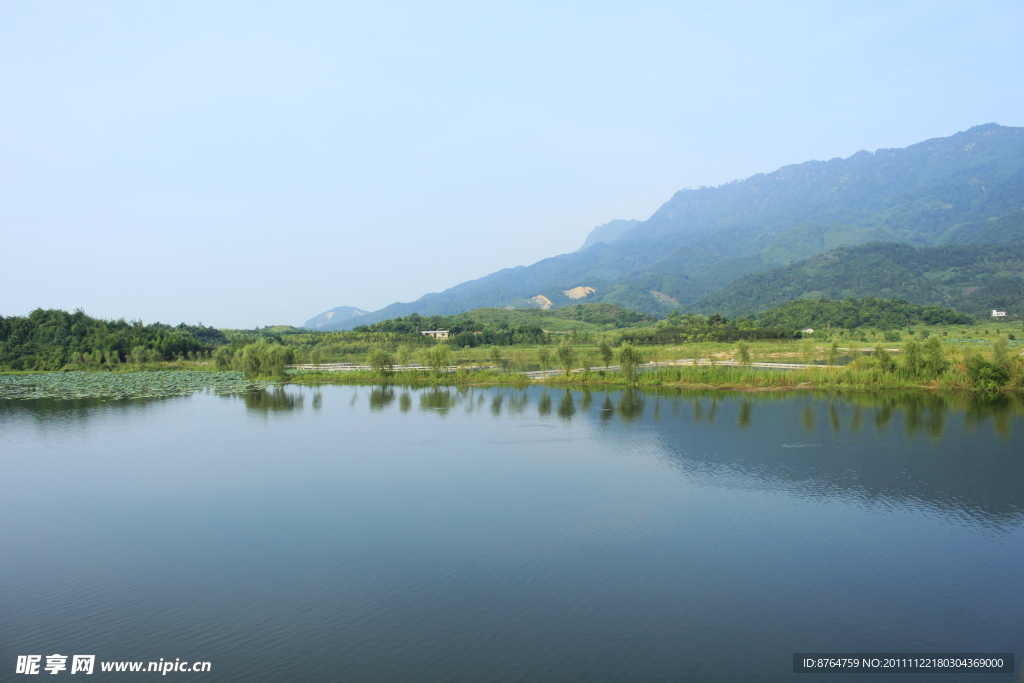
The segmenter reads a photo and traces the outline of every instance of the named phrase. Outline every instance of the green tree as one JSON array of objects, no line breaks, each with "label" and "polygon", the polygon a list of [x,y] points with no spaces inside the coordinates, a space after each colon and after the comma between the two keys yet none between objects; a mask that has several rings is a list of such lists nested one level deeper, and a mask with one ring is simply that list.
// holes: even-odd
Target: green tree
[{"label": "green tree", "polygon": [[401,366],[407,366],[409,363],[411,354],[410,349],[407,345],[403,344],[398,346],[396,355],[398,364]]},{"label": "green tree", "polygon": [[321,365],[322,359],[322,354],[319,346],[314,346],[310,353],[310,363],[318,367]]},{"label": "green tree", "polygon": [[233,365],[250,377],[265,376],[271,376],[278,379],[284,379],[286,366],[294,361],[294,350],[277,342],[269,343],[263,338],[258,341],[244,346],[238,352],[234,354]]},{"label": "green tree", "polygon": [[949,366],[942,344],[938,337],[933,336],[928,339],[924,345],[924,368],[930,376],[937,377],[943,374]]},{"label": "green tree", "polygon": [[921,348],[914,340],[910,340],[903,346],[902,365],[903,369],[908,373],[912,375],[919,374],[924,364],[924,360],[921,352]]},{"label": "green tree", "polygon": [[390,373],[394,364],[394,360],[391,354],[379,347],[371,350],[367,359],[367,363],[377,375],[383,377]]},{"label": "green tree", "polygon": [[895,363],[887,350],[881,344],[877,344],[872,353],[872,358],[873,362],[877,367],[886,372],[892,372],[895,368]]},{"label": "green tree", "polygon": [[610,366],[614,356],[614,352],[610,345],[606,339],[602,339],[599,345],[598,350],[599,355],[602,360],[604,366],[606,367]]},{"label": "green tree", "polygon": [[490,357],[492,364],[499,366],[499,368],[504,368],[504,357],[501,349],[498,345],[493,345],[490,349]]},{"label": "green tree", "polygon": [[987,390],[995,390],[1010,380],[1010,373],[1004,368],[977,355],[972,355],[966,362],[966,370],[976,387]]},{"label": "green tree", "polygon": [[644,356],[640,349],[627,343],[621,346],[618,354],[618,358],[620,369],[625,375],[628,381],[632,382],[637,380],[637,367],[644,363]]},{"label": "green tree", "polygon": [[1000,335],[993,345],[993,363],[1002,368],[1008,370],[1010,366],[1009,349],[1007,338]]},{"label": "green tree", "polygon": [[440,377],[452,365],[453,355],[450,347],[445,344],[439,344],[426,348],[422,353],[422,363],[434,370],[437,376]]},{"label": "green tree", "polygon": [[813,364],[815,357],[815,350],[812,342],[805,342],[801,348],[801,355],[805,365],[809,365]]},{"label": "green tree", "polygon": [[839,351],[838,342],[835,340],[833,340],[829,348],[828,354],[827,361],[830,366],[833,366],[837,363],[839,355]]},{"label": "green tree", "polygon": [[750,349],[748,344],[742,340],[738,342],[736,349],[736,356],[737,362],[741,365],[749,365],[751,361]]},{"label": "green tree", "polygon": [[573,346],[567,341],[563,341],[556,349],[555,354],[559,365],[565,372],[567,378],[569,376],[576,360],[576,352]]},{"label": "green tree", "polygon": [[549,369],[550,365],[550,354],[547,348],[541,347],[538,352],[538,357],[540,364],[542,368],[545,372]]},{"label": "green tree", "polygon": [[126,360],[136,365],[140,365],[145,362],[147,349],[141,345],[133,347]]}]

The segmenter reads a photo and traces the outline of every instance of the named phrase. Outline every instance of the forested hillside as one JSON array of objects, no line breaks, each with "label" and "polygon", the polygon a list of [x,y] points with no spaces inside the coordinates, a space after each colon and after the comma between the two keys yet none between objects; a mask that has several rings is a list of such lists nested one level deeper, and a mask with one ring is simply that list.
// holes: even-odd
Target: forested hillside
[{"label": "forested hillside", "polygon": [[112,366],[128,361],[136,362],[166,360],[178,357],[194,357],[196,353],[208,355],[211,349],[228,341],[223,333],[211,327],[180,325],[173,327],[158,323],[145,325],[140,321],[109,321],[90,317],[80,310],[71,313],[61,310],[37,309],[27,316],[0,317],[0,369],[17,370],[56,370],[70,364],[88,367]]},{"label": "forested hillside", "polygon": [[506,269],[409,303],[398,303],[349,321],[329,323],[320,329],[340,329],[410,314],[453,314],[479,307],[535,307],[539,295],[556,307],[577,303],[564,292],[582,286],[595,288],[586,301],[603,301],[642,311],[661,314],[721,290],[737,277],[778,267],[840,247],[883,241],[920,246],[979,243],[1005,243],[1021,233],[1021,216],[1024,205],[1024,129],[987,124],[944,138],[933,139],[902,149],[883,149],[825,161],[809,161],[720,186],[681,190],[645,222],[614,221],[596,229],[581,251],[546,259],[530,266]]},{"label": "forested hillside", "polygon": [[741,277],[722,290],[694,302],[690,308],[704,312],[719,311],[731,316],[754,314],[796,299],[844,299],[849,296],[905,299],[910,302],[948,307],[980,317],[988,316],[993,308],[1024,316],[1024,241],[1013,245],[969,245],[915,248],[904,244],[880,243],[838,249],[786,266]]},{"label": "forested hillside", "polygon": [[814,300],[807,299],[788,302],[778,307],[761,312],[758,317],[759,325],[767,327],[784,327],[802,329],[810,328],[814,330],[843,328],[849,330],[865,327],[873,327],[885,330],[903,328],[913,325],[969,325],[976,321],[970,316],[937,306],[924,306],[897,299],[889,300],[866,297],[857,300],[853,297],[839,301],[822,299]]}]

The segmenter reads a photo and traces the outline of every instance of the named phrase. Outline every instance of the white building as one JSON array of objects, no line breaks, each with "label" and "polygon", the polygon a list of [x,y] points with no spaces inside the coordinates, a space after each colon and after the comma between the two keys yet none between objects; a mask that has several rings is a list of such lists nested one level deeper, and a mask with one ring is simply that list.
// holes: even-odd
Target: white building
[{"label": "white building", "polygon": [[430,336],[436,339],[449,339],[449,330],[429,330],[427,331],[422,331],[422,334],[426,336]]},{"label": "white building", "polygon": [[994,318],[1006,317],[1008,314],[1004,311],[992,310],[992,312],[991,316]]}]

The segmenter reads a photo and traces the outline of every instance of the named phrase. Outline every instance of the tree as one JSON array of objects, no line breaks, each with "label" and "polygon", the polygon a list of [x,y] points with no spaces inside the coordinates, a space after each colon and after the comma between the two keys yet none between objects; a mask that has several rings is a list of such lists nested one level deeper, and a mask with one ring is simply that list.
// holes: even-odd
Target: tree
[{"label": "tree", "polygon": [[736,357],[739,364],[744,365],[749,365],[751,361],[749,346],[747,343],[742,340],[738,342],[736,350]]},{"label": "tree", "polygon": [[439,378],[445,372],[452,363],[452,352],[450,347],[445,344],[438,344],[424,350],[422,353],[423,364],[433,369]]},{"label": "tree", "polygon": [[318,367],[321,365],[322,359],[322,355],[319,346],[314,346],[310,353],[310,360],[312,364]]},{"label": "tree", "polygon": [[602,339],[599,345],[598,350],[599,356],[600,356],[605,367],[610,366],[614,357],[614,353],[609,343],[604,339]]},{"label": "tree", "polygon": [[517,349],[518,350],[513,351],[511,358],[511,367],[516,371],[521,372],[525,370],[526,363],[522,351]]},{"label": "tree", "polygon": [[1009,369],[1010,363],[1007,337],[1000,335],[995,342],[993,346],[993,363],[998,366],[1004,369]]},{"label": "tree", "polygon": [[644,358],[640,349],[627,343],[622,345],[619,351],[618,358],[621,371],[626,375],[628,381],[632,382],[636,380],[638,366],[644,363]]},{"label": "tree", "polygon": [[549,369],[550,363],[550,354],[547,348],[541,347],[538,352],[538,357],[540,364],[542,368],[545,372]]},{"label": "tree", "polygon": [[928,339],[924,345],[924,369],[932,376],[938,377],[945,372],[949,364],[946,358],[941,342],[938,337],[933,336]]},{"label": "tree", "polygon": [[905,345],[903,349],[902,365],[904,370],[911,375],[915,375],[919,374],[923,366],[923,360],[921,352],[921,347],[913,340],[909,340]]},{"label": "tree", "polygon": [[891,372],[895,369],[895,363],[889,353],[881,344],[877,344],[872,353],[872,359],[875,365],[884,371]]},{"label": "tree", "polygon": [[394,364],[394,360],[391,354],[378,347],[371,350],[367,359],[367,363],[378,376],[384,377],[391,371]]},{"label": "tree", "polygon": [[837,363],[839,354],[837,341],[833,340],[830,346],[828,354],[828,365],[833,366]]},{"label": "tree", "polygon": [[411,352],[407,345],[403,344],[397,348],[397,361],[400,366],[406,366],[409,364]]},{"label": "tree", "polygon": [[989,362],[978,355],[972,355],[966,362],[966,369],[968,374],[977,387],[986,390],[995,390],[1001,385],[1007,383],[1010,379],[1010,373],[1004,368],[993,362]]},{"label": "tree", "polygon": [[809,365],[813,364],[815,357],[815,352],[813,342],[807,342],[802,345],[801,352],[802,357],[805,364]]},{"label": "tree", "polygon": [[504,364],[504,357],[502,351],[499,346],[495,345],[490,348],[490,354],[491,360],[493,364],[499,366],[499,368],[503,368]]},{"label": "tree", "polygon": [[564,370],[567,377],[568,377],[575,363],[576,357],[576,353],[574,347],[567,341],[563,341],[556,349],[555,355],[559,366]]}]

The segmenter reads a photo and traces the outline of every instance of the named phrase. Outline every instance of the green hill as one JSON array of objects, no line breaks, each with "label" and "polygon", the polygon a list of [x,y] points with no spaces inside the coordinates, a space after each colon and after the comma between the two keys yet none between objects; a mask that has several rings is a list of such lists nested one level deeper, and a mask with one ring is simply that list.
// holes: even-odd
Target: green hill
[{"label": "green hill", "polygon": [[968,245],[915,248],[905,244],[879,243],[837,249],[782,267],[740,277],[720,291],[694,301],[687,309],[706,312],[719,311],[729,316],[750,315],[798,299],[844,299],[851,296],[902,299],[915,303],[944,306],[979,317],[987,317],[992,309],[1004,310],[1013,315],[1024,315],[1024,241],[1013,245]]},{"label": "green hill", "polygon": [[580,251],[545,259],[528,267],[509,268],[408,303],[397,303],[353,320],[328,321],[321,329],[344,329],[413,313],[449,315],[483,307],[533,307],[542,295],[555,307],[577,304],[565,292],[581,286],[595,289],[585,300],[618,304],[631,309],[662,314],[708,296],[742,276],[783,266],[833,249],[881,241],[898,242],[918,247],[987,242],[1002,243],[1019,232],[1024,199],[1024,129],[987,124],[944,138],[928,140],[905,148],[858,152],[849,158],[806,162],[719,186],[681,190],[645,221],[615,221],[596,228]]}]

